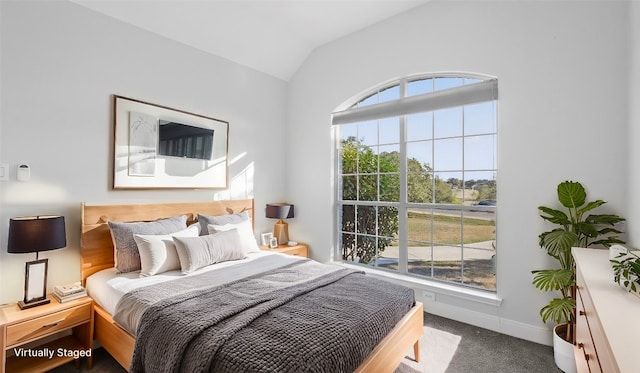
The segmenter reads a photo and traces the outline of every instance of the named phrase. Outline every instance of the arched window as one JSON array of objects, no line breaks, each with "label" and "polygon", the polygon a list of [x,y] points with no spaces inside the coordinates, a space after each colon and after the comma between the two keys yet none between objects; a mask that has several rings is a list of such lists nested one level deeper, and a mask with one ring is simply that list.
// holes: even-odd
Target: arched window
[{"label": "arched window", "polygon": [[346,262],[379,268],[387,271],[495,291],[496,283],[494,267],[496,250],[497,104],[497,78],[472,74],[429,74],[409,77],[385,84],[363,95],[345,110],[332,113],[336,142],[336,152],[337,256]]}]

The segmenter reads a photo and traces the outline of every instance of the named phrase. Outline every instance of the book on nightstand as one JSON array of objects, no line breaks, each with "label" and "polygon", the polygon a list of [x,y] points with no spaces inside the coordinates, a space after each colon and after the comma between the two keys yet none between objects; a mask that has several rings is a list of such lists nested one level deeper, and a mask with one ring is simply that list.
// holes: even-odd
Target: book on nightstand
[{"label": "book on nightstand", "polygon": [[52,295],[58,302],[62,303],[83,297],[87,296],[86,289],[78,282],[73,284],[63,285],[59,285],[55,286]]}]

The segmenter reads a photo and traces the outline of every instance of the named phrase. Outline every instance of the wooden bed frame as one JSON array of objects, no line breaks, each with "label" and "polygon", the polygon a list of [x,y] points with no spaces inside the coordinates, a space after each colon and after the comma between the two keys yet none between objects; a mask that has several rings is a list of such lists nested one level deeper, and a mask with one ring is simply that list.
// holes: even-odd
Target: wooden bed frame
[{"label": "wooden bed frame", "polygon": [[[187,215],[187,224],[194,223],[198,213],[205,215],[220,215],[248,211],[254,222],[254,199],[240,200],[211,201],[199,202],[156,204],[102,205],[82,204],[81,257],[81,272],[83,286],[87,277],[101,270],[114,267],[114,249],[107,221],[131,222],[136,221],[149,221],[179,215]],[[421,303],[417,304],[403,317],[387,336],[376,347],[362,364],[358,368],[355,372],[393,372],[413,345],[416,362],[420,360],[419,347],[419,340],[423,332],[423,307]],[[94,303],[94,337],[106,351],[110,353],[125,369],[129,368],[135,344],[135,338],[115,323],[110,314],[98,305]]]}]

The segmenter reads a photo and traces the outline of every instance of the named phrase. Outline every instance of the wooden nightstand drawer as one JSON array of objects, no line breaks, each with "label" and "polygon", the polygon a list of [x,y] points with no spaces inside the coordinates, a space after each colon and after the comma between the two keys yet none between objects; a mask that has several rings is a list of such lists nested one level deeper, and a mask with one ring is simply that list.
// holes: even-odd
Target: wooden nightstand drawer
[{"label": "wooden nightstand drawer", "polygon": [[46,335],[52,334],[78,324],[85,323],[91,319],[91,303],[67,309],[44,316],[7,326],[6,329],[6,347],[8,348],[16,344],[21,344],[31,340],[34,340]]},{"label": "wooden nightstand drawer", "polygon": [[280,245],[275,248],[271,248],[268,246],[260,246],[261,251],[262,250],[276,252],[294,256],[298,256],[308,258],[309,256],[309,249],[307,245],[303,244],[299,244],[292,246],[284,245]]},{"label": "wooden nightstand drawer", "polygon": [[305,246],[298,246],[291,248],[292,249],[286,251],[286,254],[296,256],[308,257],[307,249]]}]

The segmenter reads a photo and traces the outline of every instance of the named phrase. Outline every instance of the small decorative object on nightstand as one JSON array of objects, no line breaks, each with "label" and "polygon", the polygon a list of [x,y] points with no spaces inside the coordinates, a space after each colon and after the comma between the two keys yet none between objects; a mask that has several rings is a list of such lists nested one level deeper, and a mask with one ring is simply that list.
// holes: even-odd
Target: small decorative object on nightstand
[{"label": "small decorative object on nightstand", "polygon": [[66,246],[66,240],[65,221],[63,216],[31,216],[10,219],[7,250],[10,253],[29,253],[36,252],[36,260],[26,263],[25,277],[24,300],[19,302],[18,306],[22,309],[33,307],[49,303],[50,301],[46,294],[48,259],[38,260],[38,252],[62,248]]},{"label": "small decorative object on nightstand", "polygon": [[287,245],[289,244],[279,245],[275,248],[271,248],[266,245],[259,246],[262,250],[273,251],[289,255],[298,256],[307,258],[309,257],[308,250],[308,246],[305,244],[296,243],[296,245]]},{"label": "small decorative object on nightstand", "polygon": [[261,236],[261,245],[270,245],[271,239],[273,238],[273,234],[272,232],[268,232],[266,233],[262,233]]},{"label": "small decorative object on nightstand", "polygon": [[[87,365],[90,370],[92,363],[93,318],[93,308],[92,299],[87,296],[64,303],[60,303],[52,298],[48,298],[51,302],[43,306],[23,310],[16,304],[0,307],[0,373],[41,372],[47,371],[76,359],[78,367],[81,358],[87,358]],[[13,352],[14,356],[6,357],[9,351]],[[45,343],[38,343],[45,339],[49,341]],[[61,333],[66,331],[71,331],[71,333]],[[57,336],[60,338],[51,340]]]},{"label": "small decorative object on nightstand", "polygon": [[287,219],[294,218],[294,205],[286,203],[276,203],[274,204],[267,204],[266,209],[266,217],[268,218],[279,219],[274,226],[274,236],[277,240],[278,244],[285,244],[289,241],[288,232],[288,224],[282,219]]},{"label": "small decorative object on nightstand", "polygon": [[75,283],[66,285],[59,285],[55,286],[53,293],[51,294],[58,302],[63,303],[80,298],[87,296],[86,288],[82,287],[80,281]]}]

